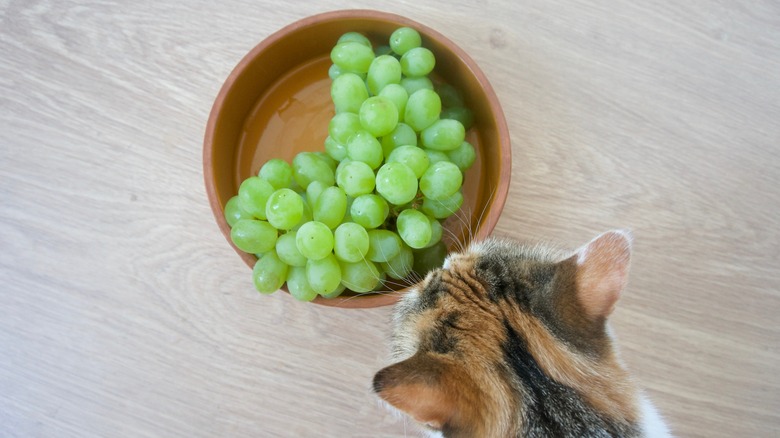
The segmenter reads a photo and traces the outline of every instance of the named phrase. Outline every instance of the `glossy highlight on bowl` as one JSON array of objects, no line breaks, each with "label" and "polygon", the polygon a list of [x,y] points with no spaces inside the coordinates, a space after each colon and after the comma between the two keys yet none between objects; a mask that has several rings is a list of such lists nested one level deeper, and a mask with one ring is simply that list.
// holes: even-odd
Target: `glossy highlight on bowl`
[{"label": "glossy highlight on bowl", "polygon": [[[511,170],[510,138],[504,115],[494,91],[484,74],[469,56],[441,33],[402,16],[373,10],[341,10],[314,15],[288,25],[268,37],[251,50],[231,72],[217,96],[210,114],[205,133],[203,155],[204,177],[208,198],[218,226],[229,243],[250,268],[256,263],[256,256],[239,251],[231,242],[230,230],[223,213],[225,203],[236,194],[241,181],[256,174],[264,162],[272,158],[281,158],[290,161],[300,151],[323,151],[329,121],[335,113],[330,99],[329,54],[340,35],[351,31],[363,33],[377,45],[386,43],[391,33],[400,26],[414,27],[421,35],[423,44],[436,55],[435,76],[460,90],[467,106],[474,113],[474,123],[466,138],[477,149],[477,160],[466,174],[463,187],[464,201],[462,210],[442,224],[464,247],[473,238],[477,240],[487,237],[495,227],[506,200]],[[315,298],[316,304],[352,308],[377,307],[394,303],[405,290],[358,295],[347,292],[335,299]],[[452,242],[450,249],[457,247],[459,242]]]}]

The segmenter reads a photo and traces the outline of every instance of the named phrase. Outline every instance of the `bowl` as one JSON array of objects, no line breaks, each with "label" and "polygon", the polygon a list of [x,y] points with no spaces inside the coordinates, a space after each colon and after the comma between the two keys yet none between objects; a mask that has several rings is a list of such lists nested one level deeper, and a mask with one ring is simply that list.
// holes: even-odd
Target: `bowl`
[{"label": "bowl", "polygon": [[[464,201],[460,212],[442,223],[452,238],[447,247],[451,249],[488,236],[495,227],[507,196],[511,162],[510,138],[504,115],[494,91],[484,74],[468,54],[439,32],[412,20],[395,14],[371,10],[341,10],[314,15],[288,25],[266,38],[244,56],[230,74],[216,97],[206,127],[203,154],[204,178],[210,204],[218,226],[230,245],[251,269],[257,258],[236,248],[230,238],[230,228],[224,216],[224,204],[237,193],[240,183],[249,176],[256,175],[261,165],[270,158],[281,158],[290,162],[299,151],[323,151],[329,119],[335,114],[330,98],[329,55],[339,36],[350,31],[363,33],[376,44],[387,44],[390,34],[399,27],[406,26],[416,29],[422,37],[422,44],[436,55],[436,66],[432,75],[456,87],[463,94],[466,105],[474,114],[474,122],[466,137],[478,151],[475,163],[466,173],[463,186]],[[355,294],[347,291],[339,297],[330,299],[318,297],[313,302],[324,305],[351,308],[377,307],[394,303],[406,289],[367,294]]]}]

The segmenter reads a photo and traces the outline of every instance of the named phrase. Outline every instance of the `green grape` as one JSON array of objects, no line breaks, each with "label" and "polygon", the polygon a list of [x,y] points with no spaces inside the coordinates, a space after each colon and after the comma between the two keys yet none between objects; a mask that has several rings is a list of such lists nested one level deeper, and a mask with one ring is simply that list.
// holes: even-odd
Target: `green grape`
[{"label": "green grape", "polygon": [[348,195],[347,198],[347,206],[346,211],[343,222],[353,222],[352,219],[350,210],[354,200],[354,198]]},{"label": "green grape", "polygon": [[340,283],[334,291],[327,293],[323,294],[319,294],[323,297],[329,299],[335,298],[341,295],[346,288],[346,286],[342,283]]},{"label": "green grape", "polygon": [[390,154],[386,161],[389,162],[399,162],[407,165],[415,174],[416,178],[420,178],[430,165],[430,159],[424,150],[415,146],[405,145],[396,147]]},{"label": "green grape", "polygon": [[387,159],[394,148],[405,145],[417,146],[417,134],[410,126],[404,123],[398,123],[395,129],[389,134],[382,137],[382,146],[385,159]]},{"label": "green grape", "polygon": [[391,35],[389,39],[389,44],[392,50],[399,55],[403,55],[411,49],[421,46],[421,36],[416,30],[409,27],[402,27],[395,30]]},{"label": "green grape", "polygon": [[459,121],[452,119],[439,119],[421,132],[420,139],[423,147],[430,149],[444,151],[451,151],[459,147],[465,141],[465,128]]},{"label": "green grape", "polygon": [[448,161],[440,161],[429,166],[429,167],[420,179],[419,185],[421,191],[425,197],[434,200],[442,200],[452,195],[460,189],[462,182],[462,174],[459,168],[454,164]]},{"label": "green grape", "polygon": [[346,208],[347,202],[344,190],[334,185],[323,190],[317,199],[312,210],[314,220],[323,223],[331,229],[335,229],[342,221],[346,212]]},{"label": "green grape", "polygon": [[380,273],[375,264],[367,260],[363,260],[355,263],[343,262],[340,263],[341,273],[342,277],[341,280],[345,287],[357,293],[364,293],[369,292],[375,289],[379,283]]},{"label": "green grape", "polygon": [[341,270],[338,261],[332,253],[328,253],[325,257],[315,260],[308,260],[306,266],[306,276],[311,288],[319,294],[328,294],[336,290],[341,282]]},{"label": "green grape", "polygon": [[[350,157],[344,157],[344,159],[338,162],[340,163],[336,166],[336,173],[339,173],[339,169],[341,169],[345,164],[350,163],[353,161],[348,158]],[[346,147],[346,145],[343,146]]]},{"label": "green grape", "polygon": [[346,145],[339,143],[335,140],[332,137],[328,136],[324,143],[325,150],[328,155],[335,160],[341,162],[347,156]]},{"label": "green grape", "polygon": [[245,252],[253,254],[256,253],[263,253],[272,249],[275,245],[277,238],[278,232],[272,225],[265,221],[250,219],[241,219],[235,223],[231,230],[231,239],[237,248]]},{"label": "green grape", "polygon": [[306,196],[307,200],[310,205],[315,205],[318,197],[327,187],[331,187],[320,181],[312,181],[309,185],[306,190]]},{"label": "green grape", "polygon": [[[245,219],[252,219],[255,217],[242,209],[239,204],[239,197],[236,195],[228,200],[224,207],[224,215],[227,222],[231,228],[238,220]],[[373,177],[372,179],[372,185],[373,183]]]},{"label": "green grape", "polygon": [[375,56],[390,55],[394,53],[389,45],[381,45],[375,48]]},{"label": "green grape", "polygon": [[343,189],[347,196],[354,197],[373,192],[375,185],[375,176],[374,172],[368,164],[360,161],[349,161],[341,163],[336,172],[336,181],[339,187]]},{"label": "green grape", "polygon": [[366,73],[371,63],[374,58],[374,54],[372,48],[361,43],[352,41],[346,41],[335,45],[330,54],[332,62],[337,65],[343,70],[355,73]]},{"label": "green grape", "polygon": [[285,263],[280,260],[274,251],[270,251],[265,254],[255,263],[252,276],[254,285],[258,291],[264,294],[270,294],[280,289],[286,280],[289,268]]},{"label": "green grape", "polygon": [[362,130],[357,132],[351,137],[347,143],[347,156],[350,160],[363,162],[369,165],[370,169],[375,169],[379,167],[383,160],[383,153],[381,145],[375,136],[368,132]]},{"label": "green grape", "polygon": [[474,147],[468,141],[463,141],[459,147],[448,152],[447,155],[452,162],[463,172],[467,171],[473,164],[476,158],[476,152]]},{"label": "green grape", "polygon": [[305,188],[302,188],[298,183],[295,178],[295,172],[293,169],[293,178],[288,188],[290,188],[296,192],[301,194],[305,192]]},{"label": "green grape", "polygon": [[306,274],[305,263],[304,266],[290,266],[287,275],[287,288],[290,294],[297,300],[306,302],[311,301],[318,295],[316,291],[309,284]]},{"label": "green grape", "polygon": [[431,239],[432,233],[431,223],[427,216],[423,213],[414,209],[406,209],[401,212],[397,218],[396,226],[400,237],[409,247],[417,249],[427,246]]},{"label": "green grape", "polygon": [[393,102],[398,112],[398,122],[403,122],[403,120],[406,104],[409,95],[405,88],[399,84],[391,83],[383,87],[378,95],[386,98]]},{"label": "green grape", "polygon": [[357,262],[363,260],[369,249],[369,241],[368,234],[365,228],[358,224],[353,222],[345,222],[337,227],[334,233],[334,252],[337,259],[347,262]]},{"label": "green grape", "polygon": [[392,258],[386,262],[381,264],[382,269],[386,272],[388,276],[394,279],[401,280],[407,277],[412,270],[414,258],[412,250],[407,245],[403,245],[398,255]]},{"label": "green grape", "polygon": [[410,94],[406,107],[404,119],[406,124],[412,127],[415,131],[420,132],[435,122],[438,118],[441,111],[441,102],[439,96],[432,90],[426,89],[422,89]]},{"label": "green grape", "polygon": [[357,114],[362,104],[368,97],[368,90],[365,83],[361,77],[353,73],[343,73],[334,80],[331,85],[331,96],[336,112],[351,112]]},{"label": "green grape", "polygon": [[430,247],[441,241],[443,234],[443,228],[439,220],[429,217],[428,216],[431,226],[431,237],[428,243],[425,247]]},{"label": "green grape", "polygon": [[312,213],[310,205],[302,194],[303,204],[303,214],[301,219],[298,224],[293,227],[293,230],[297,230],[304,224],[312,220]]},{"label": "green grape", "polygon": [[440,200],[434,200],[427,198],[424,199],[421,209],[424,213],[437,219],[444,219],[454,214],[461,206],[464,199],[461,191],[457,191],[450,196]]},{"label": "green grape", "polygon": [[395,57],[388,55],[380,55],[373,59],[367,74],[367,83],[370,94],[378,95],[381,90],[390,84],[399,84],[402,75],[400,62]]},{"label": "green grape", "polygon": [[337,114],[330,120],[328,128],[329,136],[339,144],[346,144],[351,136],[361,129],[361,125],[360,118],[357,114],[349,112],[342,112]]},{"label": "green grape", "polygon": [[274,227],[280,230],[289,230],[299,223],[303,217],[303,201],[300,195],[291,189],[287,188],[276,190],[269,198],[266,205],[266,214],[268,222]]},{"label": "green grape", "polygon": [[381,96],[373,96],[365,100],[361,106],[359,112],[360,125],[368,132],[375,137],[379,137],[390,133],[396,126],[398,122],[398,110],[395,104],[388,98]]},{"label": "green grape", "polygon": [[305,266],[307,259],[300,252],[297,247],[296,238],[296,231],[290,231],[279,236],[276,241],[275,248],[278,258],[288,265],[299,267]]},{"label": "green grape", "polygon": [[296,244],[300,253],[310,260],[318,260],[324,258],[332,252],[333,248],[333,234],[328,226],[320,222],[315,221],[311,221],[304,224],[297,230],[296,237]]},{"label": "green grape", "polygon": [[258,175],[261,178],[267,181],[276,189],[286,188],[289,187],[292,181],[292,168],[289,163],[281,159],[275,158],[266,162],[261,168]]},{"label": "green grape", "polygon": [[358,32],[348,32],[341,35],[337,41],[337,44],[347,42],[355,42],[360,43],[370,48],[372,47],[372,44],[368,38],[364,35]]},{"label": "green grape", "polygon": [[239,187],[238,194],[239,199],[238,204],[241,209],[255,217],[261,219],[266,219],[265,210],[267,200],[275,190],[273,186],[268,182],[256,176],[252,176],[244,180]]},{"label": "green grape", "polygon": [[435,85],[434,89],[440,97],[442,102],[442,108],[464,107],[464,102],[463,98],[461,94],[456,88],[451,85],[447,83],[442,82]]},{"label": "green grape", "polygon": [[400,62],[401,69],[404,75],[408,77],[422,77],[428,75],[433,69],[435,65],[435,56],[429,49],[422,47],[417,47],[411,49],[402,55]]},{"label": "green grape", "polygon": [[408,95],[410,96],[419,90],[426,89],[432,91],[434,90],[434,86],[431,80],[427,77],[423,76],[424,77],[406,77],[402,78],[400,85],[406,90]]},{"label": "green grape", "polygon": [[432,149],[423,148],[423,149],[428,157],[431,165],[432,164],[442,161],[450,161],[450,160],[447,154],[441,151],[431,150]]},{"label": "green grape", "polygon": [[379,268],[382,266],[378,266],[377,269],[379,273],[379,277],[377,281],[377,284],[372,291],[381,291],[385,289],[386,289],[385,283],[387,279],[387,275],[384,271]]},{"label": "green grape", "polygon": [[347,157],[344,158],[344,159],[340,161],[336,168],[335,175],[338,175],[342,170],[345,166],[353,161]]},{"label": "green grape", "polygon": [[386,262],[396,256],[400,251],[402,246],[402,242],[399,236],[395,233],[389,230],[382,229],[368,230],[369,242],[369,249],[366,255],[369,261],[378,262]]},{"label": "green grape", "polygon": [[324,162],[328,165],[332,172],[335,172],[338,162],[327,154],[326,152],[319,151],[315,152],[312,152],[317,156]]},{"label": "green grape", "polygon": [[376,191],[390,203],[396,205],[402,205],[412,201],[417,194],[418,184],[417,178],[413,170],[403,163],[395,162],[385,163],[378,171],[376,178]]},{"label": "green grape", "polygon": [[329,66],[328,74],[331,80],[334,80],[342,74],[345,72],[340,68],[340,67],[335,64],[331,64],[330,68]]},{"label": "green grape", "polygon": [[453,107],[445,109],[441,112],[440,118],[445,119],[452,119],[457,120],[463,124],[466,130],[470,129],[473,125],[474,121],[474,116],[472,112],[468,109],[463,107]]},{"label": "green grape", "polygon": [[389,213],[389,206],[383,197],[375,194],[366,194],[358,196],[354,199],[350,207],[350,216],[352,221],[367,229],[377,228],[384,223]]},{"label": "green grape", "polygon": [[335,181],[334,173],[326,161],[313,152],[300,152],[294,158],[292,164],[294,179],[301,188],[305,190],[311,182],[315,180],[320,181],[328,186],[333,185]]},{"label": "green grape", "polygon": [[423,249],[414,251],[414,259],[413,270],[423,277],[430,271],[436,269],[441,268],[447,255],[447,248],[443,241],[439,241],[437,244]]}]

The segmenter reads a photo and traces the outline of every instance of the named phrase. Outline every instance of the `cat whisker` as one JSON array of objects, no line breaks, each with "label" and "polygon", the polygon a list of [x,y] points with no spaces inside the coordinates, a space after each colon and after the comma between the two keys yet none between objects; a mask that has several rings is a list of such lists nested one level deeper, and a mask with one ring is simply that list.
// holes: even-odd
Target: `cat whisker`
[{"label": "cat whisker", "polygon": [[[374,278],[380,282],[382,286],[395,286],[405,288],[410,286],[413,284],[400,280],[391,280],[384,278],[375,275]],[[387,295],[397,294],[401,292],[394,290],[383,291],[378,289],[372,291],[360,293],[354,293],[356,294],[344,300],[349,301],[363,295],[370,294]],[[368,266],[369,259],[363,258],[363,262]]]},{"label": "cat whisker", "polygon": [[412,284],[407,281],[400,280],[396,279],[388,280],[390,279],[386,279],[382,281],[384,285],[386,285],[395,286],[405,288],[411,286],[411,285]]},{"label": "cat whisker", "polygon": [[365,295],[400,295],[400,291],[390,290],[388,291],[373,291],[362,293],[354,293],[356,294],[345,298],[344,297],[344,302],[347,302]]},{"label": "cat whisker", "polygon": [[457,251],[462,252],[464,251],[464,246],[460,239],[458,239],[457,235],[451,230],[447,228],[444,228],[445,236],[450,242],[451,244],[455,246]]},{"label": "cat whisker", "polygon": [[[470,225],[466,219],[460,214],[463,210],[462,207],[456,210],[447,210],[451,213],[451,218],[453,217],[459,222],[462,227],[461,230],[465,229],[468,233],[470,229]],[[458,251],[462,251],[465,249],[460,239],[456,238],[454,240],[458,245]]]},{"label": "cat whisker", "polygon": [[[392,265],[388,265],[390,268],[395,277],[400,277],[399,273]],[[390,284],[402,286],[404,285],[403,283],[399,283],[388,280],[388,281],[383,282],[386,284]]]},{"label": "cat whisker", "polygon": [[419,283],[423,281],[423,279],[424,279],[422,275],[416,271],[412,270],[407,278],[409,279],[409,285],[411,286]]},{"label": "cat whisker", "polygon": [[[496,187],[493,187],[488,198],[484,204],[481,212],[476,222],[475,230],[480,228],[488,210],[488,206],[492,205],[496,191]],[[472,241],[476,237],[472,234]]]}]

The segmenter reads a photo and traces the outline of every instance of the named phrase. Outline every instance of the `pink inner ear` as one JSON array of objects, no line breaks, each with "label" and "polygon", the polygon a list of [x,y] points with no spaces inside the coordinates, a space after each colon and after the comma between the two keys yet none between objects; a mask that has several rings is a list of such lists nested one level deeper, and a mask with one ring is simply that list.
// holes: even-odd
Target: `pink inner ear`
[{"label": "pink inner ear", "polygon": [[403,411],[419,422],[435,429],[450,428],[458,431],[463,436],[483,437],[497,435],[485,433],[484,426],[488,421],[495,421],[493,410],[488,406],[497,406],[491,392],[486,392],[474,383],[471,373],[457,360],[441,355],[418,351],[414,356],[381,370],[375,375],[373,384],[374,390],[379,396],[399,410]]},{"label": "pink inner ear", "polygon": [[631,234],[627,231],[610,231],[599,236],[578,251],[577,256],[577,270],[576,277],[578,298],[586,313],[592,318],[607,318],[611,313],[627,283],[631,248]]},{"label": "pink inner ear", "polygon": [[406,360],[392,365],[378,372],[374,379],[374,387],[380,397],[398,409],[405,412],[419,422],[439,428],[447,422],[453,416],[456,409],[456,403],[453,393],[447,389],[447,385],[443,383],[447,381],[448,368],[439,361],[427,355],[419,353]]},{"label": "pink inner ear", "polygon": [[418,422],[437,429],[441,428],[449,419],[453,411],[452,400],[438,388],[419,383],[413,384],[402,384],[382,391],[378,394],[392,405],[408,414]]}]

